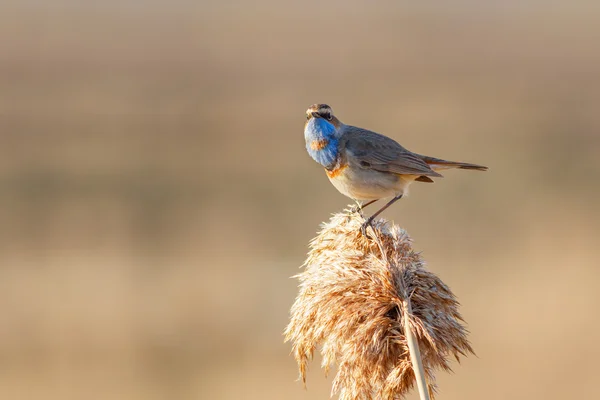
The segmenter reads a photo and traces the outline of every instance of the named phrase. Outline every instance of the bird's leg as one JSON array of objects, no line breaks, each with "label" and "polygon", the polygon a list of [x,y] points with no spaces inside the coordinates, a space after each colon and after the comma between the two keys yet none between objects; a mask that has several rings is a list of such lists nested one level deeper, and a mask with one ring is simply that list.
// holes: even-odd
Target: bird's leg
[{"label": "bird's leg", "polygon": [[[372,215],[362,224],[361,228],[361,232],[363,236],[368,237],[366,232],[367,228],[371,225],[372,221],[382,212],[395,202],[401,198],[402,198],[402,194],[399,194],[393,198],[385,205]],[[371,203],[366,203],[369,204]]]},{"label": "bird's leg", "polygon": [[363,209],[369,205],[379,200],[380,199],[374,199],[376,200],[372,200],[362,205],[356,201],[357,203],[351,210],[352,213],[362,212]]}]

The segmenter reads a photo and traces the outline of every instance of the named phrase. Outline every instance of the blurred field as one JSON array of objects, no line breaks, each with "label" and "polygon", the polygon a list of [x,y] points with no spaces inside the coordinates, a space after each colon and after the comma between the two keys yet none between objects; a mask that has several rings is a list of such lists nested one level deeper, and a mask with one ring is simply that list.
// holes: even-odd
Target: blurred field
[{"label": "blurred field", "polygon": [[453,289],[460,300],[477,355],[456,366],[454,375],[439,374],[440,399],[528,399],[599,398],[598,366],[600,223],[600,7],[595,2],[462,2],[446,4],[424,2],[409,7],[391,2],[305,2],[284,6],[278,2],[109,2],[98,4],[71,1],[47,2],[28,0],[0,5],[0,399],[326,399],[330,386],[314,362],[306,391],[295,381],[298,371],[281,336],[296,292],[295,275],[319,223],[350,202],[332,187],[321,170],[305,153],[302,132],[305,108],[318,101],[330,104],[342,121],[386,133],[412,150],[449,159],[486,164],[492,169],[486,174],[451,171],[434,185],[413,185],[411,195],[384,214],[409,230],[430,265]]}]

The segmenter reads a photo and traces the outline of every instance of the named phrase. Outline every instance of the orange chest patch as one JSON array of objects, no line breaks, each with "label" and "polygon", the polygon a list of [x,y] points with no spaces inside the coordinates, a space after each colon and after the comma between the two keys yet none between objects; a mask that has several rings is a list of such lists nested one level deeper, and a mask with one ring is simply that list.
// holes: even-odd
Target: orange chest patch
[{"label": "orange chest patch", "polygon": [[345,165],[341,165],[337,167],[333,170],[326,170],[326,172],[327,176],[331,179],[338,177],[347,167],[348,166],[346,163]]},{"label": "orange chest patch", "polygon": [[324,149],[329,143],[330,142],[326,139],[316,139],[318,140],[314,140],[310,143],[310,147],[311,149],[316,151]]}]

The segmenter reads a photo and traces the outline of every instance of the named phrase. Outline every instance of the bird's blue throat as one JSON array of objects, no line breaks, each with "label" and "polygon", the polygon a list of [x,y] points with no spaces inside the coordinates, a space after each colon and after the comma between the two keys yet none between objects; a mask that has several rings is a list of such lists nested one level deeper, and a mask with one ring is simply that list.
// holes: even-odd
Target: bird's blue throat
[{"label": "bird's blue throat", "polygon": [[338,139],[336,136],[336,129],[334,125],[322,118],[312,118],[306,125],[304,132],[306,144],[306,148],[309,154],[313,159],[324,167],[330,169],[335,166],[338,156]]}]

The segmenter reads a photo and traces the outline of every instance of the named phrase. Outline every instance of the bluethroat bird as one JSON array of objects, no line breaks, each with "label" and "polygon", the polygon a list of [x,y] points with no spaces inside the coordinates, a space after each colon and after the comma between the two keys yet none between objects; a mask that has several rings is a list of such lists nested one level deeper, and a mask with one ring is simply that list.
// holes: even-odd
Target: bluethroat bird
[{"label": "bluethroat bird", "polygon": [[468,163],[448,161],[411,152],[392,139],[380,134],[361,128],[343,124],[333,113],[332,108],[325,104],[314,104],[307,109],[304,133],[307,151],[314,160],[323,166],[330,181],[341,193],[355,200],[358,206],[356,210],[360,211],[367,206],[382,198],[393,197],[390,201],[368,218],[361,228],[362,235],[367,236],[366,231],[374,218],[407,193],[408,187],[414,181],[432,183],[434,177],[443,177],[436,171],[452,168],[486,171],[488,167]]}]

